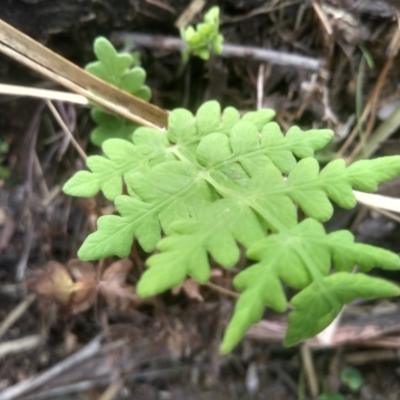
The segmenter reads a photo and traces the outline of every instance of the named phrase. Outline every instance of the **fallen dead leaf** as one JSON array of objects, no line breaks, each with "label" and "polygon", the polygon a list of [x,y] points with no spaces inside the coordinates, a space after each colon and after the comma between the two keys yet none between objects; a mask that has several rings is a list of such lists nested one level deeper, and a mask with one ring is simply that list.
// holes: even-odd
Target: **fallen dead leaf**
[{"label": "fallen dead leaf", "polygon": [[82,312],[88,309],[96,302],[97,290],[97,274],[94,265],[88,262],[84,262],[78,259],[73,259],[68,262],[67,266],[69,271],[79,288],[72,296],[70,307],[73,314]]},{"label": "fallen dead leaf", "polygon": [[38,294],[49,300],[54,302],[66,308],[70,313],[74,314],[82,312],[93,306],[96,301],[97,294],[100,293],[105,299],[109,306],[124,309],[139,302],[139,299],[135,292],[134,287],[126,283],[126,279],[129,272],[132,267],[132,261],[125,259],[117,261],[110,265],[104,272],[99,280],[93,263],[84,262],[77,259],[73,259],[68,262],[67,267],[55,261],[49,261],[45,270],[36,271],[28,280],[27,284],[28,290]]},{"label": "fallen dead leaf", "polygon": [[131,261],[127,259],[123,259],[115,262],[108,267],[104,272],[98,286],[100,292],[104,297],[108,304],[113,307],[118,307],[125,309],[130,305],[139,301],[138,297],[133,286],[126,284],[126,279],[129,272],[133,265]]},{"label": "fallen dead leaf", "polygon": [[198,301],[203,303],[204,299],[200,293],[200,286],[197,282],[192,279],[188,278],[180,285],[172,289],[172,293],[176,295],[180,293],[182,291],[191,299],[198,300]]},{"label": "fallen dead leaf", "polygon": [[46,269],[37,271],[27,280],[27,288],[31,291],[50,299],[64,306],[68,305],[74,292],[78,289],[79,285],[73,281],[69,272],[63,265],[55,261],[49,261],[47,264]]}]

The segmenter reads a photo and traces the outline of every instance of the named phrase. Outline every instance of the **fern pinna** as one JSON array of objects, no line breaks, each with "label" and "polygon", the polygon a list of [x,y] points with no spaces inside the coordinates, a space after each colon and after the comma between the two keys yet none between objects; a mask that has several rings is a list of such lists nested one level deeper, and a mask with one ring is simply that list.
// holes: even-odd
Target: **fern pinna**
[{"label": "fern pinna", "polygon": [[[97,60],[87,65],[85,69],[90,73],[122,90],[134,95],[145,101],[149,101],[152,94],[150,88],[144,84],[146,77],[146,73],[144,69],[138,66],[138,62],[132,54],[124,53],[118,53],[112,44],[105,37],[98,37],[94,43],[94,50]],[[97,125],[91,133],[90,138],[94,144],[100,146],[106,140],[110,138],[115,138],[130,139],[134,131],[139,125],[120,116],[115,115],[98,106],[93,106],[91,117]]]},{"label": "fern pinna", "polygon": [[[210,274],[210,256],[222,267],[231,268],[239,261],[241,244],[245,249],[248,259],[255,262],[235,276],[233,284],[241,293],[221,346],[223,354],[231,351],[252,324],[260,321],[266,305],[281,313],[289,308],[283,284],[299,291],[290,301],[289,326],[284,343],[290,346],[323,330],[339,313],[343,305],[357,297],[398,296],[400,291],[395,284],[363,274],[376,266],[388,269],[400,269],[400,258],[394,253],[369,245],[355,243],[352,234],[345,230],[327,234],[321,223],[331,218],[333,211],[331,200],[341,207],[352,208],[357,204],[352,190],[375,191],[378,184],[391,179],[400,173],[400,155],[359,161],[347,167],[343,160],[332,161],[321,170],[313,155],[330,141],[333,133],[329,130],[302,130],[294,126],[284,135],[273,120],[274,112],[267,109],[247,113],[241,117],[236,109],[229,107],[222,112],[217,101],[209,101],[202,105],[195,116],[185,109],[176,109],[170,113],[168,131],[142,127],[135,130],[132,141],[109,139],[103,145],[104,156],[90,156],[87,161],[89,171],[78,171],[64,186],[65,193],[76,196],[93,196],[101,190],[108,199],[113,200],[119,214],[99,217],[97,231],[88,236],[77,254],[84,260],[99,259],[113,255],[128,257],[135,237],[146,251],[160,250],[147,259],[148,268],[139,281],[136,292],[142,297],[152,296],[181,284],[188,275],[200,283],[208,282]],[[299,223],[298,208],[302,210],[307,217]],[[355,264],[362,271],[353,274]],[[124,184],[128,194],[123,194]]]}]

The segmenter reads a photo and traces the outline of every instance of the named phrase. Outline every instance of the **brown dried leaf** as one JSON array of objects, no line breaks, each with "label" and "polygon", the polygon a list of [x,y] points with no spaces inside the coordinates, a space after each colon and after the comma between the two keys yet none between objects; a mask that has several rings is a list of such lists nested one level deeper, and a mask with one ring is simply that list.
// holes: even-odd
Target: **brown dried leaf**
[{"label": "brown dried leaf", "polygon": [[137,303],[139,299],[135,292],[134,287],[126,284],[126,279],[129,272],[132,267],[132,262],[126,258],[115,262],[108,267],[103,274],[102,279],[99,283],[98,289],[110,306],[114,307],[118,306],[125,310],[131,303]]},{"label": "brown dried leaf", "polygon": [[203,303],[204,299],[200,293],[200,287],[198,283],[192,279],[186,279],[183,284],[182,288],[183,290],[190,299],[198,300],[198,301]]},{"label": "brown dried leaf", "polygon": [[68,262],[67,266],[78,287],[71,300],[71,310],[73,314],[85,311],[95,303],[97,292],[97,276],[95,268],[93,264],[88,262],[84,262],[78,259],[73,259]]},{"label": "brown dried leaf", "polygon": [[198,300],[199,302],[203,302],[204,300],[203,296],[200,293],[200,286],[197,282],[192,279],[188,278],[180,285],[172,289],[172,293],[175,295],[179,294],[182,290],[190,299]]},{"label": "brown dried leaf", "polygon": [[139,299],[136,294],[133,286],[126,284],[126,279],[129,272],[132,267],[132,262],[126,259],[117,261],[108,267],[104,272],[101,281],[98,280],[96,271],[94,265],[88,262],[84,262],[77,259],[73,259],[68,262],[66,269],[62,264],[55,261],[50,261],[45,270],[36,271],[27,283],[28,289],[53,301],[65,307],[73,314],[81,312],[86,310],[94,304],[96,300],[97,293],[100,292],[110,306],[124,309],[133,303],[138,303]]},{"label": "brown dried leaf", "polygon": [[74,292],[79,288],[79,285],[73,281],[67,269],[61,264],[55,261],[49,261],[45,270],[35,271],[33,275],[29,279],[27,283],[28,290],[29,290],[43,296],[55,301],[63,305],[68,305]]}]

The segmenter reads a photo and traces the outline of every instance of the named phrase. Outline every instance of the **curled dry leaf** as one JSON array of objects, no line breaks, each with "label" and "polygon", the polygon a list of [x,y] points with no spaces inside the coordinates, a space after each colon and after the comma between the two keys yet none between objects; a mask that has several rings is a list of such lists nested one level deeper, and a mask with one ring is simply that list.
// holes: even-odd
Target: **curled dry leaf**
[{"label": "curled dry leaf", "polygon": [[72,313],[77,313],[82,312],[91,307],[96,302],[97,288],[97,274],[94,265],[88,262],[84,262],[78,259],[73,259],[68,262],[67,266],[69,271],[79,288],[73,295],[71,299],[71,304],[70,304]]},{"label": "curled dry leaf", "polygon": [[198,301],[203,303],[204,299],[200,292],[200,287],[198,283],[192,279],[188,278],[180,285],[172,289],[172,293],[176,295],[180,293],[182,291],[191,299],[198,300]]},{"label": "curled dry leaf", "polygon": [[139,299],[135,292],[134,287],[126,284],[126,279],[129,272],[133,265],[131,261],[127,259],[123,259],[115,262],[108,267],[103,274],[98,286],[100,292],[104,297],[109,305],[113,307],[118,306],[125,310],[130,305],[139,301]]},{"label": "curled dry leaf", "polygon": [[72,295],[78,288],[79,285],[73,281],[69,272],[63,265],[55,261],[49,261],[45,270],[35,271],[34,275],[29,278],[27,284],[28,290],[36,293],[52,300],[66,307],[70,303]]},{"label": "curled dry leaf", "polygon": [[45,270],[36,271],[29,279],[27,283],[28,290],[36,293],[66,308],[73,314],[85,311],[95,303],[97,294],[99,292],[110,306],[125,308],[138,302],[138,298],[135,293],[133,286],[125,284],[126,278],[132,266],[132,262],[126,259],[115,262],[103,273],[101,280],[98,279],[95,267],[92,263],[86,262],[77,259],[73,259],[68,262],[67,267],[55,261],[49,261]]}]

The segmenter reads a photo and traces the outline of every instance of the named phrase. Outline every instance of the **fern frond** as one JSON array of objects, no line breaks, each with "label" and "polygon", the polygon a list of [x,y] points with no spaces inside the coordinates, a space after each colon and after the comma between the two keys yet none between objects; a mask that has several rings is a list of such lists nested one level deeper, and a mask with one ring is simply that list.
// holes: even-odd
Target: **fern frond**
[{"label": "fern frond", "polygon": [[141,127],[135,131],[135,135],[132,144],[128,141],[119,139],[112,139],[105,141],[102,147],[105,156],[92,156],[87,158],[87,165],[90,171],[80,171],[67,181],[63,188],[64,192],[72,196],[89,197],[96,195],[101,189],[107,199],[114,200],[117,196],[122,194],[123,186],[123,178],[125,174],[137,172],[148,169],[153,165],[162,162],[174,159],[175,157],[168,150],[169,143],[163,132],[151,128]]},{"label": "fern frond", "polygon": [[[102,146],[104,154],[101,159],[89,157],[86,163],[91,171],[80,171],[71,178],[64,186],[63,190],[66,194],[83,197],[92,197],[101,190],[108,199],[113,200],[122,193],[124,175],[140,171],[144,168],[163,162],[181,158],[185,156],[193,162],[195,158],[193,154],[202,137],[213,132],[218,132],[228,135],[231,129],[240,119],[239,113],[232,107],[226,108],[221,115],[221,110],[218,102],[210,101],[200,107],[195,118],[189,111],[182,109],[176,109],[169,114],[169,130],[165,133],[152,128],[140,127],[134,131],[132,142],[115,139],[110,139],[104,142]],[[116,117],[102,119],[105,115],[103,111],[93,111],[101,119],[99,127],[94,130],[100,129],[102,138],[107,135],[108,130],[116,129],[117,134],[122,133],[128,136],[130,122],[125,121],[125,128],[120,128],[120,120]],[[262,110],[246,114],[242,118],[251,118],[259,124],[268,122],[274,115],[273,110]],[[104,127],[106,132],[101,131]]]},{"label": "fern frond", "polygon": [[104,258],[114,254],[124,259],[129,253],[135,236],[146,251],[152,251],[161,237],[161,228],[168,234],[173,221],[187,218],[191,215],[195,215],[197,209],[201,207],[204,202],[212,202],[213,194],[205,181],[199,178],[196,168],[189,163],[177,161],[171,161],[162,164],[158,164],[146,174],[138,172],[126,177],[129,192],[136,197],[122,195],[115,198],[115,207],[121,216],[109,215],[100,217],[98,221],[98,230],[89,235],[78,252],[78,256],[83,260]]},{"label": "fern frond", "polygon": [[186,219],[175,222],[172,226],[172,233],[160,242],[157,247],[161,252],[150,257],[147,262],[149,268],[143,275],[137,287],[137,291],[143,298],[163,292],[167,289],[181,284],[188,274],[201,283],[206,283],[209,278],[210,267],[208,260],[208,253],[223,267],[230,268],[238,262],[240,254],[237,241],[247,247],[254,243],[261,238],[265,236],[266,232],[261,220],[257,216],[247,205],[239,202],[235,199],[221,199],[198,211],[196,219]]},{"label": "fern frond", "polygon": [[[98,108],[94,108],[91,113],[92,119],[98,126],[92,130],[90,138],[93,144],[100,146],[107,140],[111,138],[117,138],[132,141],[133,132],[140,126],[133,122],[119,116],[112,114],[105,110]],[[112,137],[110,134],[112,131]]]},{"label": "fern frond", "polygon": [[[195,116],[187,110],[177,109],[170,113],[168,131],[163,132],[148,128],[136,128],[131,140],[111,139],[103,143],[104,156],[92,156],[86,161],[90,171],[80,171],[65,184],[64,191],[77,196],[93,196],[100,190],[115,203],[118,214],[99,217],[97,231],[88,236],[77,254],[83,261],[114,256],[127,257],[135,237],[147,252],[158,248],[159,252],[148,259],[148,268],[139,281],[137,291],[140,296],[150,296],[181,284],[188,274],[202,284],[210,278],[210,256],[225,269],[236,265],[240,255],[239,244],[247,250],[247,257],[257,262],[235,276],[234,285],[241,293],[222,345],[222,352],[228,352],[238,343],[251,325],[261,319],[266,305],[280,312],[286,311],[288,302],[283,284],[301,291],[289,301],[296,308],[289,316],[290,325],[285,342],[290,345],[322,330],[340,311],[343,305],[357,296],[365,297],[398,295],[399,289],[387,282],[351,273],[356,264],[365,272],[376,266],[388,269],[400,269],[400,258],[391,252],[355,242],[351,232],[341,230],[327,235],[321,223],[333,215],[332,201],[345,208],[352,208],[356,203],[352,189],[374,191],[379,183],[389,180],[400,173],[400,156],[385,157],[370,161],[359,161],[347,167],[342,159],[331,162],[321,170],[313,155],[331,140],[332,132],[328,130],[311,130],[304,132],[294,126],[284,135],[277,124],[271,121],[274,114],[272,110],[262,110],[241,115],[231,106],[222,112],[219,103],[211,101],[200,107]],[[299,223],[297,208],[302,210],[308,218]],[[128,194],[122,196],[124,185]]]},{"label": "fern frond", "polygon": [[328,220],[333,215],[333,208],[328,199],[328,197],[341,207],[349,209],[356,205],[356,199],[352,191],[352,188],[367,191],[375,191],[378,184],[393,178],[400,173],[400,156],[392,156],[379,158],[368,163],[364,161],[359,161],[346,168],[344,160],[337,160],[330,162],[319,174],[319,163],[313,158],[307,158],[299,161],[295,168],[290,173],[287,180],[289,188],[288,194],[296,204],[298,204],[307,215],[322,221]]},{"label": "fern frond", "polygon": [[98,61],[93,62],[88,64],[85,69],[90,73],[105,81],[146,101],[150,100],[151,96],[151,91],[148,86],[144,85],[146,77],[146,73],[144,69],[140,67],[134,66],[135,59],[128,53],[118,53],[111,43],[105,37],[98,37],[94,43],[94,51]]},{"label": "fern frond", "polygon": [[[400,269],[400,258],[392,252],[371,246],[356,244],[350,232],[340,231],[327,235],[322,225],[313,219],[306,219],[294,228],[263,238],[248,249],[247,256],[259,262],[239,273],[234,280],[234,287],[243,292],[236,305],[234,315],[226,331],[222,346],[222,352],[229,352],[241,339],[249,327],[260,320],[266,304],[280,313],[286,309],[287,300],[280,281],[295,289],[304,289],[291,300],[291,304],[296,308],[289,317],[291,327],[288,331],[285,343],[292,345],[321,331],[337,316],[343,305],[357,297],[391,296],[400,294],[400,290],[394,285],[378,279],[368,278],[361,274],[353,275],[349,272],[337,272],[330,276],[332,264],[339,271],[351,271],[356,264],[366,271],[374,266],[390,269]],[[351,291],[358,282],[367,282],[367,287]],[[340,257],[346,252],[346,256]],[[306,323],[308,328],[304,329]]]},{"label": "fern frond", "polygon": [[296,309],[289,314],[289,325],[284,342],[285,346],[291,346],[303,339],[313,337],[327,327],[339,314],[343,306],[357,298],[392,297],[400,295],[400,290],[398,286],[385,280],[367,276],[361,273],[354,274],[342,272],[338,272],[330,276],[325,277],[320,281],[315,282],[300,292],[291,299],[291,303]]}]

